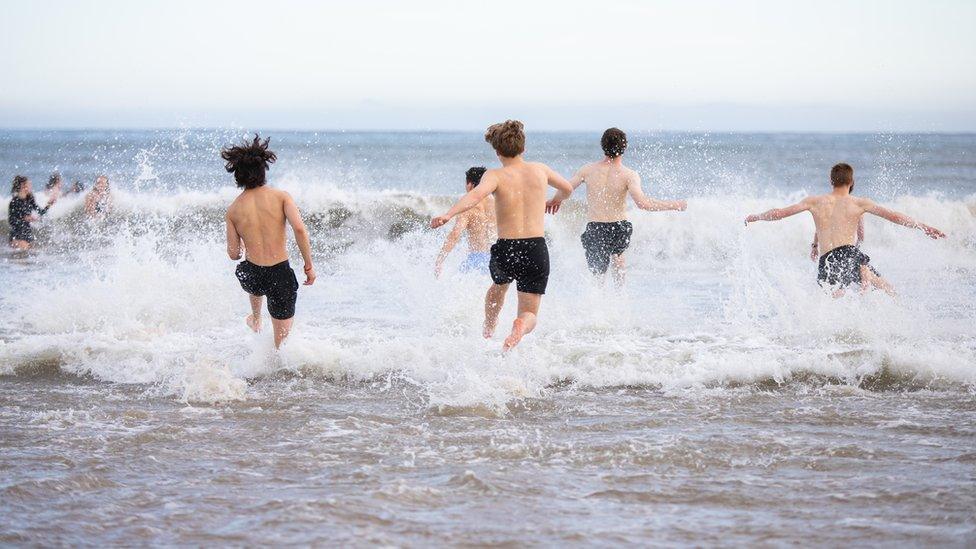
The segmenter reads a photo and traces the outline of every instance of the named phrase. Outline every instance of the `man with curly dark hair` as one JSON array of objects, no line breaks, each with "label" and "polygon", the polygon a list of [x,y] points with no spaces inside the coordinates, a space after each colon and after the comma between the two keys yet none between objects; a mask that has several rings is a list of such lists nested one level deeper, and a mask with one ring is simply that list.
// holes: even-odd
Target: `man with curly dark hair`
[{"label": "man with curly dark hair", "polygon": [[242,243],[245,259],[236,267],[236,274],[244,291],[249,294],[252,313],[246,317],[246,324],[257,333],[261,328],[261,309],[263,297],[268,296],[267,308],[272,320],[274,342],[276,349],[287,336],[292,326],[299,284],[288,260],[285,225],[286,221],[291,225],[304,262],[305,285],[313,284],[316,277],[312,261],[309,235],[294,200],[287,192],[266,187],[266,171],[276,159],[276,154],[268,149],[269,139],[262,141],[256,134],[254,140],[222,149],[221,156],[226,162],[225,169],[234,175],[237,186],[243,190],[230,206],[226,214],[227,251],[230,259],[237,260],[242,257]]}]

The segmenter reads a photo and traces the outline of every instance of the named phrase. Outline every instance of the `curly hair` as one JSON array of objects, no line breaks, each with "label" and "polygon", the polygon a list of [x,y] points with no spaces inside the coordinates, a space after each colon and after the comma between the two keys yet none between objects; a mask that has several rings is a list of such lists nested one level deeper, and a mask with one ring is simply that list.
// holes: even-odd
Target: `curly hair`
[{"label": "curly hair", "polygon": [[606,156],[610,158],[615,158],[623,154],[627,147],[627,136],[623,131],[615,127],[606,130],[601,139],[601,146]]},{"label": "curly hair", "polygon": [[227,146],[221,152],[221,158],[226,161],[225,169],[234,175],[236,183],[239,188],[251,189],[263,186],[266,182],[266,173],[270,165],[276,161],[276,154],[268,149],[270,138],[266,138],[263,143],[257,133],[252,141],[245,140],[241,145]]},{"label": "curly hair", "polygon": [[525,146],[525,136],[523,122],[516,120],[506,120],[505,122],[493,124],[489,126],[485,134],[485,141],[491,144],[498,155],[508,158],[513,158],[523,153]]}]

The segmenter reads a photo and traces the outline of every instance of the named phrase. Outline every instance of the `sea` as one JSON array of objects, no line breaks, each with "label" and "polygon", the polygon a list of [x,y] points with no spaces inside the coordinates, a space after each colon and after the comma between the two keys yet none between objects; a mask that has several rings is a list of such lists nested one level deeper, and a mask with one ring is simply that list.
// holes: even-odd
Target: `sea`
[{"label": "sea", "polygon": [[[36,225],[36,248],[0,255],[0,544],[29,546],[256,545],[377,546],[976,546],[976,134],[777,134],[632,132],[625,162],[640,173],[648,196],[689,201],[686,212],[629,212],[634,228],[625,287],[601,282],[588,272],[579,237],[585,224],[585,193],[578,191],[545,226],[553,266],[537,329],[511,353],[501,353],[501,340],[514,316],[515,295],[508,296],[494,340],[481,338],[486,274],[461,273],[463,241],[436,278],[433,263],[448,229],[431,230],[428,223],[463,194],[465,169],[499,164],[479,132],[264,132],[278,156],[268,183],[292,193],[308,225],[319,279],[300,290],[293,334],[276,352],[268,329],[256,335],[244,326],[248,303],[225,251],[224,212],[238,192],[219,155],[221,147],[246,138],[250,128],[159,130],[0,130],[0,233],[7,238],[7,183],[18,173],[31,178],[40,204],[46,200],[44,184],[54,170],[90,189],[96,175],[108,175],[116,207],[104,220],[87,219],[80,194],[64,196]],[[810,249],[814,227],[808,214],[745,227],[744,216],[829,191],[829,168],[839,161],[855,166],[855,192],[943,230],[944,241],[867,215],[863,249],[898,294],[850,292],[836,300],[818,286]],[[529,130],[526,155],[570,177],[582,164],[600,159],[599,133],[539,133]],[[291,243],[292,264],[301,276],[301,258]]]}]

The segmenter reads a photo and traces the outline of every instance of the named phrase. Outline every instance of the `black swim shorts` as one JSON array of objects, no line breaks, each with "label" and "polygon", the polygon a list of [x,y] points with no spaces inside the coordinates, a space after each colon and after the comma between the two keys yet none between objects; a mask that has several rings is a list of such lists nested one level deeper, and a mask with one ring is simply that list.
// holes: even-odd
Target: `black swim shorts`
[{"label": "black swim shorts", "polygon": [[819,258],[818,275],[818,284],[845,287],[849,285],[861,283],[861,273],[860,269],[862,265],[866,266],[876,275],[880,276],[876,270],[870,266],[870,258],[854,245],[846,245],[835,248],[824,254]]},{"label": "black swim shorts", "polygon": [[273,319],[283,320],[292,318],[294,314],[299,284],[296,277],[287,260],[275,265],[266,267],[256,265],[246,260],[238,264],[236,271],[236,275],[244,291],[254,296],[266,296],[268,312]]},{"label": "black swim shorts", "polygon": [[593,274],[603,274],[607,271],[611,256],[622,254],[629,246],[633,230],[632,224],[627,220],[613,222],[589,222],[581,238],[589,268]]},{"label": "black swim shorts", "polygon": [[525,293],[544,294],[547,286],[550,267],[548,249],[544,237],[521,239],[499,239],[491,248],[491,254],[489,269],[493,282],[500,285],[510,284],[513,280],[517,281],[517,291]]}]

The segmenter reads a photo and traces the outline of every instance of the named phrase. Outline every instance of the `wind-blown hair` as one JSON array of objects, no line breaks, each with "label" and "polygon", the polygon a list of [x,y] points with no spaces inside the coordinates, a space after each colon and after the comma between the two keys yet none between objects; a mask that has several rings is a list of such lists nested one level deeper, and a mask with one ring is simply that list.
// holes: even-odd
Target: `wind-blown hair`
[{"label": "wind-blown hair", "polygon": [[256,133],[253,141],[245,140],[241,145],[227,146],[221,152],[221,158],[226,161],[225,169],[234,175],[238,188],[251,189],[263,186],[266,182],[266,173],[272,163],[276,162],[276,154],[268,149],[270,138],[266,138],[263,142]]},{"label": "wind-blown hair", "polygon": [[522,122],[515,120],[506,120],[505,122],[493,124],[487,130],[485,134],[485,141],[491,144],[498,155],[508,158],[513,158],[523,153],[525,146],[525,135]]}]

